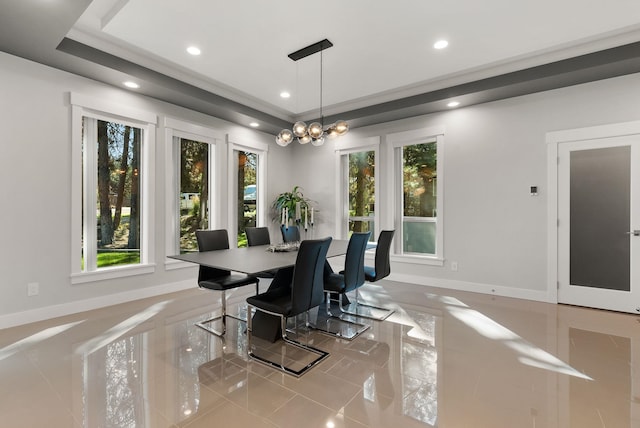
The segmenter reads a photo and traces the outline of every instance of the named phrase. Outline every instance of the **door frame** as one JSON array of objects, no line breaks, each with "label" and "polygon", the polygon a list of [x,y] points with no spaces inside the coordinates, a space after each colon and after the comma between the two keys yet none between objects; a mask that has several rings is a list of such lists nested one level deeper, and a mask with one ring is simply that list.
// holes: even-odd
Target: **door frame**
[{"label": "door frame", "polygon": [[559,184],[558,175],[558,148],[561,143],[617,137],[640,135],[640,121],[627,122],[572,129],[549,132],[546,134],[547,154],[547,260],[547,302],[558,303],[559,266],[558,237],[559,230],[558,225],[559,218],[558,189]]}]

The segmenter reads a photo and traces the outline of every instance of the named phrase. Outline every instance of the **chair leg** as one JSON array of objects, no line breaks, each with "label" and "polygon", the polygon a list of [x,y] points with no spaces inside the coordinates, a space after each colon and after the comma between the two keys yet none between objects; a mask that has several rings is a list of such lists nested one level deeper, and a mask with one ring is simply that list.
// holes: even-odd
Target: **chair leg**
[{"label": "chair leg", "polygon": [[251,353],[252,345],[252,333],[251,335],[252,329],[252,315],[251,306],[247,304],[247,332],[246,330],[247,338],[247,347],[249,355]]},{"label": "chair leg", "polygon": [[[226,318],[229,317],[245,323],[247,320],[233,315],[227,314],[226,305],[226,294],[225,290],[221,290],[221,315],[217,316],[195,323],[195,325],[203,329],[208,332],[213,334],[219,337],[223,337],[226,332]],[[220,331],[214,329],[206,325],[218,320],[221,320],[222,324],[222,330]]]},{"label": "chair leg", "polygon": [[326,314],[331,317],[333,317],[333,316],[330,310],[331,300],[330,296],[331,294],[330,292],[326,292]]},{"label": "chair leg", "polygon": [[[320,322],[317,320],[316,324],[310,327],[323,333],[335,337],[337,337],[348,340],[352,340],[370,327],[369,325],[343,319],[337,315],[333,315],[330,310],[330,292],[326,292],[326,313],[329,318],[324,321],[325,326],[321,326]],[[344,334],[340,328],[336,329],[330,329],[329,325],[331,322],[335,322],[349,325],[355,327],[355,332]],[[339,298],[342,299],[342,294],[339,294]]]},{"label": "chair leg", "polygon": [[[249,358],[288,374],[298,377],[302,376],[307,371],[329,356],[329,353],[309,345],[303,344],[288,337],[286,331],[286,322],[287,318],[280,314],[275,313],[258,308],[248,304],[247,336],[248,338],[247,343],[248,345],[247,350]],[[258,355],[253,352],[252,342],[251,338],[252,334],[252,325],[251,310],[252,308],[266,313],[272,315],[280,317],[281,321],[282,338],[285,343],[318,355],[319,356],[300,370],[296,370],[286,366],[282,363],[275,362]]]},{"label": "chair leg", "polygon": [[[356,310],[355,312],[351,312],[345,309],[343,305],[343,296],[344,295],[340,294],[339,299],[339,308],[342,313],[346,314],[374,320],[382,321],[389,317],[390,315],[394,313],[394,310],[386,308],[360,303],[359,302],[359,294],[357,288],[355,291],[355,303],[354,303]],[[379,316],[372,315],[369,309],[366,314],[358,310],[359,308],[363,309],[365,308],[372,309],[383,312],[383,314]]]}]

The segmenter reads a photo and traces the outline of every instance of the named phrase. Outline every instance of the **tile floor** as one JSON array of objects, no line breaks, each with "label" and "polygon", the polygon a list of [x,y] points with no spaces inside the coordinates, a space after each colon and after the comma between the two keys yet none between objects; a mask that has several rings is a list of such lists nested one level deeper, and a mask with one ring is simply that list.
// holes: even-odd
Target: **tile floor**
[{"label": "tile floor", "polygon": [[[383,281],[380,285],[364,287],[363,295],[367,300],[396,308],[396,313],[383,322],[369,321],[371,328],[351,342],[310,331],[299,335],[332,355],[301,378],[295,378],[246,359],[245,324],[230,320],[224,342],[193,325],[216,309],[214,293],[196,289],[0,331],[0,427],[191,427],[395,427],[487,428],[598,427],[640,427],[640,319],[632,315],[468,293]],[[244,302],[244,290],[231,295],[231,302]]]}]

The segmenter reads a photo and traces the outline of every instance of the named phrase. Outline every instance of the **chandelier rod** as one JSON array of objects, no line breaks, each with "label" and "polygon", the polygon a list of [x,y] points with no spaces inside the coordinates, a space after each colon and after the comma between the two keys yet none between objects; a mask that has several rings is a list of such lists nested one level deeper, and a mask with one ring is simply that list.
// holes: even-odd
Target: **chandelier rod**
[{"label": "chandelier rod", "polygon": [[321,125],[324,129],[323,105],[323,53],[321,49],[320,54],[320,115]]}]

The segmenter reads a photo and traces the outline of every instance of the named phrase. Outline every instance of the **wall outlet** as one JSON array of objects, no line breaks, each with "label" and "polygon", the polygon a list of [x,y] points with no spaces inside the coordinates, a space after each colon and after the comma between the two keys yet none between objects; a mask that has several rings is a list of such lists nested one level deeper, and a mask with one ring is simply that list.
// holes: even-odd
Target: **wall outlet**
[{"label": "wall outlet", "polygon": [[451,262],[450,267],[452,271],[458,271],[458,262]]},{"label": "wall outlet", "polygon": [[39,294],[39,283],[36,282],[32,282],[27,284],[27,296],[35,296]]}]

